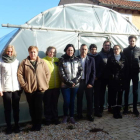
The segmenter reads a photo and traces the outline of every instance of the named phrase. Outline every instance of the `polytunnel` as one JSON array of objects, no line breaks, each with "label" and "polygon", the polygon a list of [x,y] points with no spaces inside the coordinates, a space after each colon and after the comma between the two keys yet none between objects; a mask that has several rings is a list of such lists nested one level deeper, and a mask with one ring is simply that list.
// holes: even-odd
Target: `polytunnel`
[{"label": "polytunnel", "polygon": [[[49,46],[53,46],[57,48],[57,57],[60,57],[63,53],[64,47],[69,43],[74,45],[76,49],[76,54],[79,54],[79,48],[82,43],[87,44],[87,46],[94,43],[98,46],[98,52],[101,50],[103,42],[108,39],[112,42],[112,46],[117,44],[124,48],[128,46],[128,35],[135,35],[138,37],[137,46],[140,46],[140,33],[138,29],[127,19],[117,12],[107,8],[99,6],[87,4],[77,3],[79,4],[70,4],[58,6],[45,11],[39,14],[24,24],[22,25],[2,24],[3,28],[4,27],[18,28],[17,29],[5,36],[0,39],[0,50],[1,54],[6,46],[9,44],[14,45],[17,53],[17,58],[20,62],[28,56],[28,47],[32,45],[36,45],[39,49],[39,55],[42,59],[45,55],[46,48]],[[20,122],[30,121],[30,118],[28,108],[24,93],[23,92],[20,102]],[[5,123],[3,105],[2,98],[0,98],[0,109],[1,107],[0,114],[1,114],[0,121],[0,125],[3,125]],[[60,96],[58,110],[59,108],[59,115],[62,115],[62,107],[63,101],[62,96]],[[130,94],[130,98],[129,103],[132,103],[132,94]],[[84,105],[86,102],[84,100]],[[140,96],[139,99],[140,102]]]}]

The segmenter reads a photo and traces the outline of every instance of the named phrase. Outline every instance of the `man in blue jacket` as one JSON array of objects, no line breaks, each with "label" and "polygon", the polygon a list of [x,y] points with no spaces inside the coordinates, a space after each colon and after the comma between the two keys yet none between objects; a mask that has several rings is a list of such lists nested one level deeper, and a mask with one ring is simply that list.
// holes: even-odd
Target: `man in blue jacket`
[{"label": "man in blue jacket", "polygon": [[77,109],[78,119],[82,119],[83,118],[82,111],[82,104],[84,92],[85,92],[86,96],[87,104],[87,119],[90,121],[94,121],[94,119],[92,115],[93,113],[93,88],[95,77],[95,62],[93,57],[87,56],[88,50],[88,48],[86,44],[82,44],[80,49],[81,55],[79,57],[81,58],[81,62],[83,70],[83,74],[81,79],[79,88],[77,94]]}]

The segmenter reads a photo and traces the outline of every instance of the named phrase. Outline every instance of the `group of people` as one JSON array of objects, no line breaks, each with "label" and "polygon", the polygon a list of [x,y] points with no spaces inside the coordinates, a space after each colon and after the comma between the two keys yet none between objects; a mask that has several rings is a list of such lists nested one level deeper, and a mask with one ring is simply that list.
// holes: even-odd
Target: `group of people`
[{"label": "group of people", "polygon": [[42,60],[38,55],[38,48],[35,46],[31,46],[28,48],[29,56],[20,63],[16,58],[16,52],[13,45],[8,45],[2,55],[0,62],[0,94],[3,98],[4,110],[5,115],[5,119],[7,126],[6,130],[6,134],[12,134],[11,117],[11,108],[13,108],[13,116],[15,124],[14,128],[14,132],[16,133],[20,132],[19,121],[19,100],[23,89],[29,106],[29,112],[31,117],[32,125],[31,131],[40,131],[41,127],[42,119],[43,106],[42,105],[44,102],[44,114],[46,122],[46,125],[50,125],[52,123],[56,124],[56,125],[60,123],[58,116],[58,111],[57,109],[60,92],[62,93],[64,102],[63,107],[64,116],[63,117],[61,123],[65,123],[69,122],[75,124],[76,122],[74,118],[75,102],[75,98],[77,95],[77,119],[82,119],[83,117],[82,110],[83,112],[83,100],[84,92],[86,97],[87,103],[87,119],[90,121],[94,121],[93,112],[93,102],[94,104],[94,116],[101,117],[104,109],[105,93],[108,89],[108,111],[113,111],[113,117],[117,119],[122,117],[121,112],[123,91],[125,91],[125,106],[123,111],[124,115],[128,113],[128,101],[130,85],[131,78],[133,83],[133,113],[137,116],[139,116],[139,113],[137,109],[138,91],[138,87],[140,63],[140,49],[136,45],[137,37],[133,35],[128,37],[129,46],[122,51],[121,46],[115,45],[111,49],[111,42],[108,40],[104,41],[102,50],[97,54],[97,47],[95,44],[91,44],[88,50],[88,46],[86,44],[82,44],[80,48],[80,55],[75,57],[75,47],[71,44],[67,45],[64,50],[65,54],[61,56],[61,58],[56,58],[56,48],[51,46],[47,48],[46,55]]}]

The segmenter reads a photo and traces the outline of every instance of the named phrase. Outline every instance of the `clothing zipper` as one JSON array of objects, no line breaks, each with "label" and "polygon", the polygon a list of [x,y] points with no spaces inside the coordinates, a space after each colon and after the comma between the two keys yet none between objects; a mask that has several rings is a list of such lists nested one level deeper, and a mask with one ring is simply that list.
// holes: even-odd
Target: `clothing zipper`
[{"label": "clothing zipper", "polygon": [[13,79],[12,75],[13,77],[12,72],[12,66],[10,62],[11,69],[11,73],[12,81],[12,93],[14,91],[13,88]]},{"label": "clothing zipper", "polygon": [[70,59],[71,63],[71,81],[73,77],[72,78],[73,71],[72,67],[73,69],[73,64],[71,60]]},{"label": "clothing zipper", "polygon": [[54,72],[54,77],[55,89],[56,87],[56,72],[54,62],[51,64],[53,64]]}]

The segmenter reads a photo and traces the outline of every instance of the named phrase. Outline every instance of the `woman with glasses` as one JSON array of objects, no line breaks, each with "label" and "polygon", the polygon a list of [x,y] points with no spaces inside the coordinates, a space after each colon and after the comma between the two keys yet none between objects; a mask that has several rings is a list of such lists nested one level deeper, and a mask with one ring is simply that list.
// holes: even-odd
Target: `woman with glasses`
[{"label": "woman with glasses", "polygon": [[108,75],[107,73],[109,80],[109,88],[111,96],[111,105],[113,109],[113,117],[117,119],[120,118],[122,118],[122,116],[120,112],[122,104],[122,95],[125,88],[126,80],[126,79],[128,75],[128,68],[127,70],[128,65],[126,57],[121,53],[121,47],[119,45],[115,45],[113,48],[114,53],[115,54],[110,57],[109,58],[107,63],[107,67]]}]

